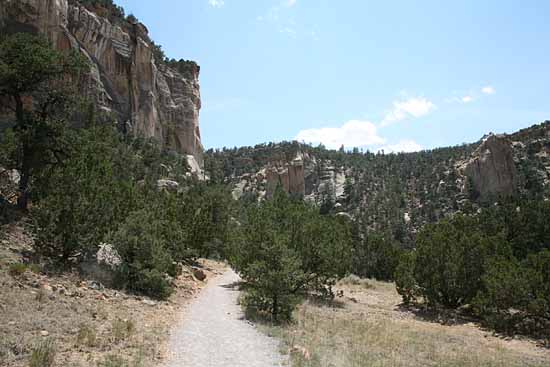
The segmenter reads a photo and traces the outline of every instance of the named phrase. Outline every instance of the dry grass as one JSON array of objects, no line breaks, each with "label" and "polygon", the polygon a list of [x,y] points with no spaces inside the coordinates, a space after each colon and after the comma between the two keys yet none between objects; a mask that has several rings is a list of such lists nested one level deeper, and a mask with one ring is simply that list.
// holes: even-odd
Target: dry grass
[{"label": "dry grass", "polygon": [[550,350],[538,347],[535,342],[524,339],[503,339],[481,329],[476,325],[466,320],[459,320],[452,326],[430,321],[398,307],[400,298],[395,291],[393,284],[368,280],[368,282],[346,281],[337,288],[345,293],[341,299],[343,307],[334,308],[306,302],[295,312],[295,322],[284,327],[272,327],[267,330],[270,334],[281,338],[285,343],[284,351],[291,354],[292,366],[363,367],[372,366],[382,367],[437,366],[470,367],[485,366],[550,366]]},{"label": "dry grass", "polygon": [[[32,267],[10,266],[22,261],[22,253],[29,249],[29,239],[18,226],[0,229],[5,238],[0,238],[0,366],[28,367],[32,360],[47,362],[32,362],[37,366],[48,366],[47,360],[55,355],[55,366],[79,367],[98,366],[152,367],[161,363],[169,331],[184,305],[205,285],[194,278],[190,269],[184,269],[183,276],[176,280],[177,290],[168,302],[152,302],[145,298],[110,289],[99,289],[90,281],[83,281],[77,274],[49,275],[35,271]],[[221,272],[222,264],[203,261],[204,270],[209,277]]]}]

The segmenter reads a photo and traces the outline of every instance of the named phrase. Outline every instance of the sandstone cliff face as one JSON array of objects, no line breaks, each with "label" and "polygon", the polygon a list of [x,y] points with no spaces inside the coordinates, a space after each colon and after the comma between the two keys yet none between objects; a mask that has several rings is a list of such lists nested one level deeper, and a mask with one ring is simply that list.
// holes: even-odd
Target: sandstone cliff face
[{"label": "sandstone cliff face", "polygon": [[470,178],[475,190],[483,197],[489,197],[493,195],[512,195],[517,191],[518,185],[518,172],[513,157],[513,153],[512,144],[508,137],[501,135],[489,135],[476,150],[473,154],[471,159],[463,164],[462,169],[465,175]]},{"label": "sandstone cliff face", "polygon": [[116,25],[79,5],[72,5],[66,0],[0,0],[0,15],[2,25],[12,30],[36,31],[46,35],[58,49],[78,49],[90,62],[91,68],[84,92],[97,101],[101,110],[113,113],[124,127],[127,132],[156,139],[165,147],[176,152],[188,155],[192,167],[201,167],[203,161],[199,125],[199,112],[201,105],[198,77],[200,67],[194,62],[186,62],[184,70],[177,71],[161,63],[157,63],[153,56],[153,45],[146,28],[140,23]]},{"label": "sandstone cliff face", "polygon": [[300,196],[310,201],[321,202],[327,195],[335,203],[344,196],[344,184],[346,177],[345,172],[341,169],[336,169],[331,162],[318,160],[312,155],[299,152],[291,162],[281,161],[273,161],[266,167],[255,173],[248,173],[237,178],[233,192],[233,197],[237,199],[246,193],[253,193],[260,199],[272,197],[279,184],[286,193]]}]

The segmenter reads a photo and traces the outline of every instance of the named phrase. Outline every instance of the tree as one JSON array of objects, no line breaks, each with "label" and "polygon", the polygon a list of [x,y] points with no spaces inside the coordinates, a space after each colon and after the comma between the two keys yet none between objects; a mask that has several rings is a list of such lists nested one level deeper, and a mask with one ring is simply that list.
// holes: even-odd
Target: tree
[{"label": "tree", "polygon": [[48,41],[39,36],[23,33],[17,33],[3,39],[0,43],[0,96],[5,108],[14,114],[14,131],[17,143],[10,155],[10,168],[19,169],[20,175],[18,206],[22,209],[27,208],[31,178],[47,166],[57,165],[67,157],[63,135],[66,127],[66,116],[72,102],[68,89],[71,79],[75,77],[83,65],[82,59],[73,54],[63,54],[53,49]]},{"label": "tree", "polygon": [[487,263],[493,256],[509,253],[509,244],[500,236],[488,236],[480,231],[476,218],[458,215],[450,220],[444,220],[436,224],[428,225],[419,233],[416,244],[414,276],[418,289],[418,293],[423,296],[428,303],[434,306],[441,305],[448,307],[457,307],[471,302],[483,286],[482,277],[485,272]]},{"label": "tree", "polygon": [[313,293],[325,298],[333,297],[332,287],[337,279],[344,276],[349,270],[351,257],[351,233],[349,224],[338,218],[320,215],[317,208],[309,205],[300,200],[293,200],[279,189],[271,200],[251,207],[241,221],[241,225],[236,234],[229,251],[230,262],[243,278],[248,292],[247,301],[248,306],[271,314],[274,320],[289,319],[294,303],[303,295]]}]

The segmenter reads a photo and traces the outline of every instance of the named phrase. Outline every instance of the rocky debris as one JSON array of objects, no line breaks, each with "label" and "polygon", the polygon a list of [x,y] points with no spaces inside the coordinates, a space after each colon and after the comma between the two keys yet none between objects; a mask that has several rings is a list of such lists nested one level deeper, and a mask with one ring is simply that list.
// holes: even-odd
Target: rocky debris
[{"label": "rocky debris", "polygon": [[508,137],[504,135],[497,135],[491,134],[483,140],[481,144],[474,152],[471,158],[460,167],[463,172],[470,180],[473,185],[473,189],[483,198],[495,195],[512,195],[518,190],[518,172],[513,157],[512,143]]},{"label": "rocky debris", "polygon": [[143,24],[125,22],[113,23],[78,4],[74,5],[67,0],[46,1],[42,0],[5,0],[0,3],[0,24],[4,24],[8,29],[39,32],[47,36],[59,50],[77,49],[90,61],[91,69],[82,87],[87,96],[95,99],[101,111],[114,112],[121,124],[125,124],[127,131],[141,136],[154,138],[169,149],[184,154],[193,156],[199,167],[203,165],[203,151],[199,127],[199,111],[201,107],[200,91],[198,79],[200,68],[195,62],[181,63],[176,70],[154,59],[154,44],[149,37],[147,29]]},{"label": "rocky debris", "polygon": [[45,337],[49,336],[49,332],[45,330],[41,330],[43,331],[40,331],[40,335],[43,337]]}]

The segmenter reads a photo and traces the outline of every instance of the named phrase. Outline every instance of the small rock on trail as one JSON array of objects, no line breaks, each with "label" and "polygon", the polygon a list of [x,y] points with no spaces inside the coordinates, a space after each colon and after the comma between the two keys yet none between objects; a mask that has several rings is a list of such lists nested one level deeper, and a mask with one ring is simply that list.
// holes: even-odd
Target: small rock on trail
[{"label": "small rock on trail", "polygon": [[261,333],[252,325],[247,322],[240,307],[237,303],[239,291],[231,285],[240,279],[233,271],[229,270],[221,276],[214,279],[205,287],[196,300],[189,306],[183,319],[175,328],[171,335],[169,352],[166,367],[191,367],[195,366],[208,367],[273,367],[286,365],[285,360],[278,351],[279,342]]}]

